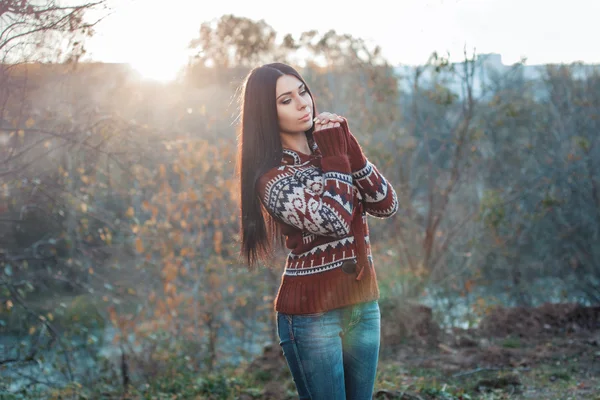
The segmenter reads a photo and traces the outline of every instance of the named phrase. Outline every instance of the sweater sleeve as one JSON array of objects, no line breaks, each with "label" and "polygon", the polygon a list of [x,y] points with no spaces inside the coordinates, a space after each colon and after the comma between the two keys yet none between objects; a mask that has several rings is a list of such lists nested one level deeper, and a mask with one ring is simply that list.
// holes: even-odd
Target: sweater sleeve
[{"label": "sweater sleeve", "polygon": [[398,202],[396,193],[394,189],[384,176],[380,173],[375,165],[369,162],[364,154],[360,145],[349,129],[346,119],[341,125],[346,134],[348,153],[351,165],[353,182],[360,193],[362,197],[366,212],[376,217],[384,218],[393,216],[398,211]]},{"label": "sweater sleeve", "polygon": [[376,166],[367,161],[366,165],[361,169],[352,173],[354,183],[363,198],[363,202],[366,212],[376,217],[385,218],[393,216],[398,210],[398,202],[395,190],[382,174],[378,170]]},{"label": "sweater sleeve", "polygon": [[261,201],[265,208],[272,216],[281,221],[297,228],[317,235],[341,238],[350,235],[354,206],[354,191],[349,160],[346,154],[335,154],[332,147],[332,152],[323,157],[321,164],[322,175],[316,176],[307,183],[306,171],[290,166],[283,166],[272,169],[261,177],[258,182],[258,191]]}]

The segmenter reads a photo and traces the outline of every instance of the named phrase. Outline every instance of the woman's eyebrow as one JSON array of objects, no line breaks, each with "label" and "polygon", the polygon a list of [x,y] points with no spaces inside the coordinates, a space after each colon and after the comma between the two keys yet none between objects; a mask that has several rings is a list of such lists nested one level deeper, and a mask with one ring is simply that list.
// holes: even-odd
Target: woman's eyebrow
[{"label": "woman's eyebrow", "polygon": [[[289,91],[284,93],[283,93],[278,96],[277,96],[276,100],[277,99],[282,96],[291,94],[293,92]],[[298,87],[298,89],[302,88],[304,85],[304,83],[301,83]]]}]

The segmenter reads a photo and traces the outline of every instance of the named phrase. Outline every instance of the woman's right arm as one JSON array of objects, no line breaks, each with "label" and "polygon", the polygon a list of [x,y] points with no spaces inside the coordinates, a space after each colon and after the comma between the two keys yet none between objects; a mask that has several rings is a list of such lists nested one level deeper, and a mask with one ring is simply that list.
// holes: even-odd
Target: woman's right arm
[{"label": "woman's right arm", "polygon": [[349,160],[346,154],[346,144],[345,133],[341,127],[334,127],[315,132],[314,137],[323,154],[321,168],[323,172],[322,181],[316,180],[312,187],[308,187],[298,178],[295,168],[288,166],[282,166],[271,170],[261,177],[258,183],[258,192],[262,202],[268,212],[276,218],[299,229],[318,235],[340,238],[348,236],[351,231],[351,224],[354,208],[354,193],[351,169]]}]

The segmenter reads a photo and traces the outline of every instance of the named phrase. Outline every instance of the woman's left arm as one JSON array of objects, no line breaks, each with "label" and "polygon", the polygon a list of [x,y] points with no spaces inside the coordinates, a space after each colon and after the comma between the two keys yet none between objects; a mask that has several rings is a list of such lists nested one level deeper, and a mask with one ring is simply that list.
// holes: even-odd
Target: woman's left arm
[{"label": "woman's left arm", "polygon": [[347,147],[347,153],[349,161],[354,185],[358,190],[361,196],[365,211],[371,215],[377,217],[384,218],[393,216],[399,208],[396,192],[388,181],[378,170],[376,166],[368,161],[355,137],[352,134],[348,126],[347,120],[343,117],[325,111],[315,118],[315,123],[339,122],[345,136]]},{"label": "woman's left arm", "polygon": [[355,137],[352,134],[348,127],[346,119],[341,124],[347,135],[348,151],[351,167],[353,180],[362,197],[366,212],[376,217],[384,218],[393,216],[398,210],[398,202],[396,193],[393,187],[387,180],[378,170],[376,166],[368,161]]}]

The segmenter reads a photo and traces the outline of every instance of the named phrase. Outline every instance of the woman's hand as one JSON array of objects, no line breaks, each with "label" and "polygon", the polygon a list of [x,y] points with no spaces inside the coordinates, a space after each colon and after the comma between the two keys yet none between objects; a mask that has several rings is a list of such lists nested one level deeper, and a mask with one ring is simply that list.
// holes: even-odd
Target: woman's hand
[{"label": "woman's hand", "polygon": [[367,160],[360,145],[348,128],[346,119],[333,113],[325,112],[321,113],[314,119],[315,123],[315,132],[326,128],[339,127],[341,123],[345,123],[346,133],[347,153],[349,157],[352,171],[354,172],[360,170],[365,167]]},{"label": "woman's hand", "polygon": [[346,134],[343,129],[334,129],[329,131],[325,131],[326,129],[340,127],[345,120],[337,115],[329,112],[322,112],[314,120],[314,127],[313,136],[319,148],[324,156],[347,156],[347,143]]},{"label": "woman's hand", "polygon": [[345,120],[343,118],[335,114],[327,112],[321,112],[318,116],[314,118],[314,131],[318,131],[321,130],[340,126],[340,122],[342,122]]}]

